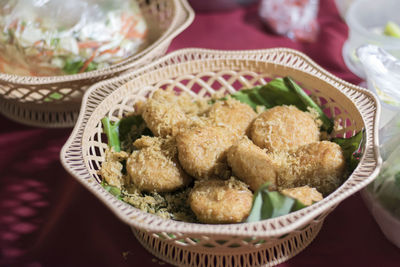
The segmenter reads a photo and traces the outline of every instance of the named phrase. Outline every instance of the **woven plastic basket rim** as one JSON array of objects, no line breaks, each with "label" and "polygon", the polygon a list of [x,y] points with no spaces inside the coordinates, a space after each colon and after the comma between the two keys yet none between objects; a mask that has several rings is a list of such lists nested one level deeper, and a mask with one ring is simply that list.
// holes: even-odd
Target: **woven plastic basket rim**
[{"label": "woven plastic basket rim", "polygon": [[[151,232],[173,232],[199,234],[266,237],[286,234],[305,225],[312,219],[317,217],[367,185],[378,175],[382,162],[378,147],[378,132],[380,105],[374,94],[358,86],[353,85],[329,73],[304,54],[295,50],[286,48],[278,48],[259,50],[225,51],[194,48],[188,48],[175,51],[146,66],[129,73],[92,85],[84,95],[78,120],[69,138],[61,150],[60,157],[62,164],[67,171],[93,193],[124,222],[134,227]],[[124,202],[118,200],[110,194],[106,195],[101,192],[102,188],[98,190],[90,186],[85,180],[91,177],[83,162],[82,151],[71,150],[73,144],[81,144],[86,125],[85,119],[89,119],[92,112],[87,112],[86,104],[91,95],[102,88],[112,85],[116,85],[120,87],[128,81],[138,77],[142,73],[147,73],[161,69],[175,57],[196,53],[205,56],[214,56],[214,58],[235,59],[247,59],[255,54],[274,53],[288,53],[304,60],[307,65],[317,71],[311,74],[317,79],[322,77],[332,85],[342,84],[346,90],[343,89],[339,91],[350,99],[360,112],[366,128],[366,139],[371,140],[369,147],[372,152],[367,149],[360,161],[360,163],[345,183],[352,181],[357,175],[364,178],[361,182],[353,181],[353,187],[338,195],[337,190],[321,201],[299,211],[284,216],[252,223],[226,224],[219,225],[199,224],[183,222],[174,222],[180,226],[172,228],[162,223],[167,221],[155,215],[142,212],[147,216],[152,216],[152,220],[158,222],[151,225],[145,225],[140,222],[140,217],[136,220],[131,218],[122,211],[122,206],[127,209],[136,209]],[[367,103],[362,103],[370,107],[375,107],[375,113],[367,115],[362,112],[359,106],[351,98],[356,92],[371,100]],[[270,221],[281,222],[289,222],[289,224],[270,230],[259,231]],[[361,176],[360,169],[365,168],[374,168],[368,177]],[[79,156],[80,163],[76,162],[77,158],[74,158],[74,164],[68,163],[69,152]],[[374,158],[374,164],[366,166],[365,160],[366,156]],[[295,220],[288,220],[288,216],[294,216],[300,213],[305,213],[302,217],[297,216]],[[119,90],[116,90],[105,98],[111,96]],[[242,228],[246,228],[246,232],[240,232]],[[368,130],[367,125],[373,125]]]},{"label": "woven plastic basket rim", "polygon": [[[194,12],[186,0],[170,0],[174,2],[175,14],[171,24],[161,37],[141,51],[125,59],[121,62],[110,67],[93,71],[69,75],[49,76],[42,76],[38,77],[34,76],[25,76],[10,74],[0,73],[0,82],[5,82],[18,84],[37,85],[61,83],[91,79],[124,71],[133,67],[152,55],[152,51],[156,51],[157,49],[165,46],[169,43],[192,23],[194,19]],[[186,18],[180,23],[179,24],[181,18]]]}]

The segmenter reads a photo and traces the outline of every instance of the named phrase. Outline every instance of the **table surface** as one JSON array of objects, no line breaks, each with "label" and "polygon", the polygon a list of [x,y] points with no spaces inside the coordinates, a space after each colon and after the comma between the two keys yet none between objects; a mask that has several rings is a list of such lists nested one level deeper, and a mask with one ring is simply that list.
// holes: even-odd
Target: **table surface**
[{"label": "table surface", "polygon": [[[0,115],[0,266],[169,266],[157,259],[140,246],[133,236],[129,227],[121,222],[99,201],[71,177],[63,168],[59,160],[60,149],[67,139],[72,129],[45,129],[25,126],[11,121]],[[187,47],[199,47],[219,49],[257,49],[277,47],[290,47],[304,52],[324,68],[345,80],[356,84],[361,81],[345,67],[342,57],[341,50],[348,33],[347,27],[339,16],[332,0],[322,0],[318,19],[321,29],[317,43],[296,43],[284,37],[274,35],[258,20],[257,5],[225,12],[197,14],[193,24],[172,42],[169,51]],[[344,201],[328,216],[318,236],[303,252],[279,266],[399,266],[400,262],[400,250],[386,240],[368,211],[358,192]]]}]

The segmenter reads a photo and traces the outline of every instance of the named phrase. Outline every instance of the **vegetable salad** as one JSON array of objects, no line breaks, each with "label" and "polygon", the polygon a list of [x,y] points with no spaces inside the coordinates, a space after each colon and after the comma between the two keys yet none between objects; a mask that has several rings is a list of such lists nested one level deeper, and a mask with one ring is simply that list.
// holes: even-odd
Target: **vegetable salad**
[{"label": "vegetable salad", "polygon": [[[65,1],[21,1],[8,1],[2,8],[0,19],[1,30],[0,37],[0,71],[4,73],[34,76],[43,76],[81,73],[107,67],[119,62],[137,52],[145,44],[147,26],[135,1]],[[68,18],[63,13],[69,13]],[[37,2],[43,2],[40,6]]]}]

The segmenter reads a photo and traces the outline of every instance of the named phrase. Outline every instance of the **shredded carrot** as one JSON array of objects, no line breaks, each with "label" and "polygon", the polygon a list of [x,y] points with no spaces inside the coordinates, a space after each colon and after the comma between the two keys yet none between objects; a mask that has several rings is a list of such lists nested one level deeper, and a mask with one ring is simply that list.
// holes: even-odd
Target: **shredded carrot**
[{"label": "shredded carrot", "polygon": [[123,25],[120,31],[121,34],[124,35],[131,30],[131,28],[136,26],[138,22],[133,16],[124,16],[124,13],[123,16],[121,18]]},{"label": "shredded carrot", "polygon": [[42,52],[38,54],[38,57],[45,56],[52,56],[54,55],[54,51],[50,50],[46,50],[42,51]]},{"label": "shredded carrot", "polygon": [[38,46],[45,41],[41,39],[42,40],[39,40],[35,42],[34,42],[33,46]]},{"label": "shredded carrot", "polygon": [[119,50],[120,52],[120,47],[117,47],[113,49],[108,49],[103,51],[99,53],[99,56],[105,54],[116,54]]},{"label": "shredded carrot", "polygon": [[121,21],[125,22],[126,21],[128,16],[127,15],[126,13],[122,13],[121,17]]},{"label": "shredded carrot", "polygon": [[128,32],[125,37],[128,38],[139,38],[141,39],[145,37],[147,33],[147,29],[142,33],[141,33],[137,31],[134,28]]},{"label": "shredded carrot", "polygon": [[123,36],[126,32],[127,31],[129,30],[129,24],[124,24],[121,29],[120,32]]},{"label": "shredded carrot", "polygon": [[9,28],[12,29],[16,29],[18,24],[18,20],[16,19],[15,19],[9,24]]},{"label": "shredded carrot", "polygon": [[82,48],[97,48],[101,46],[102,44],[102,43],[95,41],[84,41],[86,42],[82,42],[78,43],[78,47],[81,49]]},{"label": "shredded carrot", "polygon": [[97,48],[93,53],[91,57],[87,60],[85,62],[81,69],[80,69],[79,73],[83,73],[88,67],[89,65],[94,59],[96,55],[97,51]]}]

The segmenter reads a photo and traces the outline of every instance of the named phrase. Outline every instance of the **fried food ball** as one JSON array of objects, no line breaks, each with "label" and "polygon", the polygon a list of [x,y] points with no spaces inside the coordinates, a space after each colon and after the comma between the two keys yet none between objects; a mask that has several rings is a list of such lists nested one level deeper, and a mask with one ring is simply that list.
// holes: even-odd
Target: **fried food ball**
[{"label": "fried food ball", "polygon": [[153,93],[152,97],[145,102],[140,102],[136,104],[137,114],[141,114],[147,125],[154,135],[163,137],[170,136],[174,136],[178,133],[188,128],[205,124],[204,119],[201,115],[203,115],[212,107],[206,99],[201,99],[193,100],[187,93],[183,92],[179,95],[170,89],[164,90],[159,89]]},{"label": "fried food ball", "polygon": [[141,109],[142,116],[147,126],[152,132],[156,136],[166,137],[167,136],[174,136],[181,131],[187,127],[190,122],[185,113],[182,109],[180,105],[177,105],[176,95],[171,91],[157,90],[150,99],[147,100],[140,109]]},{"label": "fried food ball", "polygon": [[172,103],[179,106],[186,114],[194,114],[199,115],[203,114],[208,111],[211,105],[207,99],[203,98],[198,98],[194,100],[188,93],[184,92],[180,92],[179,95],[175,92],[169,88],[165,90],[159,89],[152,94],[152,99],[156,100],[160,102]]},{"label": "fried food ball", "polygon": [[189,203],[192,210],[200,222],[216,224],[221,223],[236,223],[241,222],[249,216],[251,210],[253,195],[244,183],[232,177],[228,180],[213,179],[196,181],[194,188],[191,191],[189,195]]},{"label": "fried food ball", "polygon": [[215,125],[227,127],[237,131],[242,134],[246,133],[251,123],[257,115],[253,109],[248,105],[242,103],[235,99],[229,98],[228,100],[222,101],[218,101],[212,105],[207,115],[212,121]]},{"label": "fried food ball", "polygon": [[261,148],[266,148],[269,152],[278,151],[283,151],[294,150],[301,146],[314,142],[319,141],[320,133],[318,125],[314,117],[311,113],[300,111],[296,106],[277,106],[261,113],[253,122],[250,131],[250,137],[253,142]]},{"label": "fried food ball", "polygon": [[320,141],[303,146],[297,149],[291,156],[290,160],[291,169],[287,169],[283,168],[281,173],[278,177],[277,183],[279,188],[286,188],[307,185],[314,187],[325,196],[331,193],[343,183],[346,166],[346,162],[341,148],[338,144],[328,141]]},{"label": "fried food ball", "polygon": [[132,182],[141,190],[149,192],[153,191],[158,192],[170,192],[190,184],[191,179],[182,169],[179,164],[177,158],[177,152],[174,139],[173,138],[165,139],[158,137],[152,137],[144,136],[134,142],[134,146],[139,150],[134,150],[128,159],[126,164],[126,168]]},{"label": "fried food ball", "polygon": [[184,92],[183,92],[178,96],[175,95],[176,102],[186,114],[190,116],[193,115],[198,115],[196,116],[204,115],[210,109],[211,105],[208,99],[204,98],[198,98],[194,99],[188,94]]},{"label": "fried food ball", "polygon": [[238,135],[227,128],[214,126],[206,126],[191,129],[180,133],[176,136],[176,141],[177,145],[179,162],[185,171],[192,176],[198,179],[203,179],[210,178],[216,175],[219,176],[225,176],[227,172],[226,153],[230,146],[238,139]]},{"label": "fried food ball", "polygon": [[281,193],[285,195],[293,198],[296,199],[302,203],[307,206],[311,205],[315,202],[321,201],[323,198],[322,194],[315,189],[308,186],[301,186],[303,187],[298,187],[285,189],[281,190]]},{"label": "fried food ball", "polygon": [[250,187],[254,192],[262,185],[267,182],[270,182],[269,190],[276,190],[276,184],[277,174],[279,167],[273,159],[270,154],[268,154],[262,149],[257,146],[250,140],[246,136],[230,147],[227,154],[227,158],[228,164],[232,169],[233,174],[250,186]]},{"label": "fried food ball", "polygon": [[116,152],[112,149],[107,148],[105,152],[105,161],[102,163],[101,168],[99,172],[101,176],[105,179],[108,184],[112,186],[120,187],[123,182],[123,177],[124,179],[122,172],[123,166],[121,162],[121,161],[126,159],[128,158],[128,154],[124,151]]},{"label": "fried food ball", "polygon": [[244,138],[229,149],[227,157],[228,164],[232,169],[233,173],[240,179],[248,184],[253,191],[257,190],[261,185],[267,182],[271,182],[270,190],[280,190],[308,185],[315,188],[324,195],[328,195],[342,184],[344,176],[346,163],[340,146],[335,143],[328,141],[321,141],[313,143],[300,147],[294,152],[266,152],[255,145],[249,140]]}]

